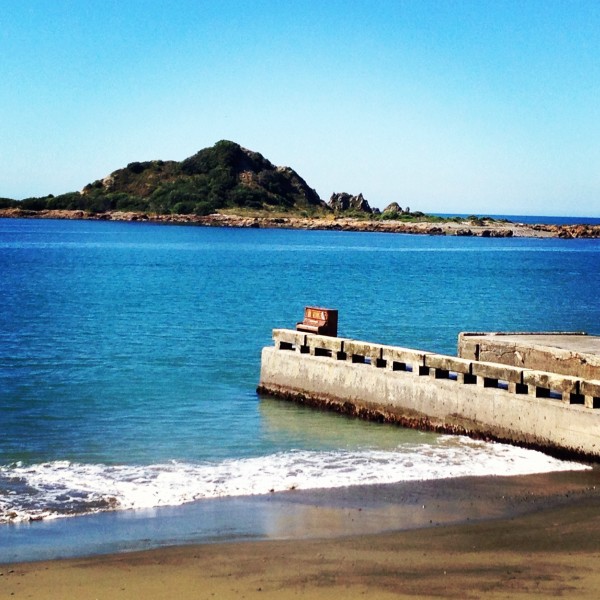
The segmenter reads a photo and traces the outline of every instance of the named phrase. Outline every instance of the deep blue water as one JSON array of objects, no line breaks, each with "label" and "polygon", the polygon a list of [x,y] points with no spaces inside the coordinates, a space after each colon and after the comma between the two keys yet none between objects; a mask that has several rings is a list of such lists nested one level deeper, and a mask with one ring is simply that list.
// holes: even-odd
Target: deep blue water
[{"label": "deep blue water", "polygon": [[[152,493],[168,504],[200,498],[211,485],[219,496],[260,492],[259,478],[268,470],[274,480],[286,469],[297,477],[318,478],[329,452],[388,451],[402,444],[439,444],[439,437],[341,419],[256,397],[262,347],[270,344],[273,327],[294,327],[308,304],[338,308],[342,336],[454,354],[459,331],[583,330],[600,334],[600,240],[462,238],[339,232],[205,228],[129,223],[0,219],[0,514],[5,520],[43,513],[84,512],[111,505],[98,489],[115,483],[110,497],[129,499],[122,506],[152,506]],[[202,480],[203,489],[185,490],[182,480]],[[369,459],[387,461],[386,454]]]}]

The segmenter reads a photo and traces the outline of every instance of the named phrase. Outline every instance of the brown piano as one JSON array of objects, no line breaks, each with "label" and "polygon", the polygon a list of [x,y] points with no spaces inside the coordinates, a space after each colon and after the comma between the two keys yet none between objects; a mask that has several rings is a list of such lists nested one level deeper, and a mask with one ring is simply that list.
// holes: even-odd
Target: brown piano
[{"label": "brown piano", "polygon": [[306,306],[304,312],[304,318],[302,322],[297,323],[296,330],[321,335],[337,337],[338,317],[338,310],[325,308]]}]

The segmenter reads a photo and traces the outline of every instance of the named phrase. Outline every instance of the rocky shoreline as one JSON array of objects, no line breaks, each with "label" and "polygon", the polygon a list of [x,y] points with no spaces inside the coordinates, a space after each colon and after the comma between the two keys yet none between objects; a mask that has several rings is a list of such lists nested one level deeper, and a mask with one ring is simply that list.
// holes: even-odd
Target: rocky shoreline
[{"label": "rocky shoreline", "polygon": [[527,224],[492,220],[476,223],[466,220],[462,222],[406,222],[390,220],[367,220],[345,217],[298,217],[243,216],[217,213],[205,216],[176,214],[166,215],[151,215],[139,212],[122,212],[90,213],[78,210],[49,210],[33,211],[14,208],[0,210],[0,218],[23,218],[147,222],[171,224],[187,224],[201,226],[249,228],[270,228],[393,233],[474,237],[498,237],[561,238],[565,239],[584,238],[600,238],[600,225],[563,225]]}]

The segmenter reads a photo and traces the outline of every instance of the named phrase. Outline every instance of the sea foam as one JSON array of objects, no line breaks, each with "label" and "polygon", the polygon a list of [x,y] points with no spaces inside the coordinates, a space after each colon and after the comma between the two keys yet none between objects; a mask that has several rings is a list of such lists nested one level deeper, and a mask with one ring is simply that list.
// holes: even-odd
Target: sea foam
[{"label": "sea foam", "polygon": [[367,449],[330,451],[287,451],[259,457],[197,463],[174,461],[149,465],[119,465],[87,464],[59,461],[30,465],[17,464],[0,467],[0,523],[56,518],[110,510],[142,509],[163,506],[174,506],[207,498],[255,495],[273,493],[296,489],[340,488],[346,486],[380,484],[470,476],[496,476],[519,475],[556,471],[588,469],[586,465],[555,459],[539,452],[506,445],[476,441],[461,437],[443,436],[434,444],[403,445],[394,450]]}]

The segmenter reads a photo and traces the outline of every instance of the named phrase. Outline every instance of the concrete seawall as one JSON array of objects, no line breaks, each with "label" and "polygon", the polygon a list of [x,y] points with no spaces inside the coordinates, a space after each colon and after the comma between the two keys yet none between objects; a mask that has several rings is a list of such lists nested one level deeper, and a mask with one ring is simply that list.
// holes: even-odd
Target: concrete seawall
[{"label": "concrete seawall", "polygon": [[397,423],[405,426],[442,432],[457,433],[538,448],[557,455],[600,459],[600,381],[494,363],[478,361],[403,348],[302,333],[291,330],[277,329],[273,332],[275,346],[263,348],[259,392],[368,419]]}]

